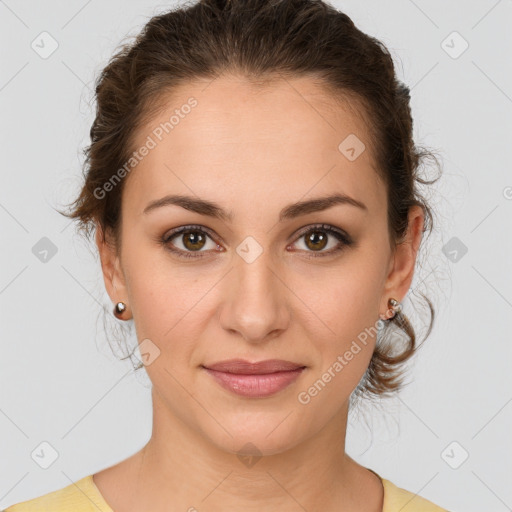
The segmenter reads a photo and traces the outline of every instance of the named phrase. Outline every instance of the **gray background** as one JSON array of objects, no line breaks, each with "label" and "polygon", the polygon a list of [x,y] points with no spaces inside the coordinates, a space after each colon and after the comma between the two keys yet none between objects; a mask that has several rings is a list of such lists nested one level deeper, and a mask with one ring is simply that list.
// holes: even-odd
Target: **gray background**
[{"label": "gray background", "polygon": [[[511,1],[364,1],[331,2],[349,14],[362,30],[382,40],[394,55],[399,75],[411,88],[416,141],[439,151],[445,174],[434,190],[433,202],[439,221],[412,286],[427,293],[438,309],[434,332],[410,367],[409,384],[399,396],[351,415],[346,449],[352,457],[399,485],[453,511],[510,510],[512,506],[511,374],[512,252],[512,178],[510,148],[512,130]],[[0,508],[51,491],[122,460],[141,448],[151,434],[150,388],[147,377],[132,375],[130,361],[118,362],[109,347],[102,318],[111,311],[94,251],[74,233],[72,224],[54,211],[72,199],[80,186],[81,149],[88,143],[88,133],[93,116],[92,82],[123,37],[137,33],[148,17],[173,5],[139,0],[37,1],[0,0],[0,106],[1,110],[0,265]],[[51,50],[50,36],[38,36],[46,30],[59,45],[55,52],[45,59],[31,47],[32,42]],[[46,470],[36,453],[52,453],[43,442],[48,442],[59,456]],[[45,236],[56,248],[42,262],[40,250]],[[412,314],[412,303],[406,299],[404,312]]]}]

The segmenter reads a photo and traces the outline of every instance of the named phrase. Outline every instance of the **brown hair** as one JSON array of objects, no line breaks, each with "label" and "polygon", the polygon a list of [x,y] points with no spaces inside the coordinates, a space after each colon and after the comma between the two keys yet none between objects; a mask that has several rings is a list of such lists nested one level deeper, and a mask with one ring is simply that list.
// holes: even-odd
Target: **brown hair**
[{"label": "brown hair", "polygon": [[[409,89],[396,78],[392,57],[382,42],[360,31],[348,16],[320,0],[202,0],[195,3],[152,17],[132,42],[123,44],[101,73],[96,82],[96,116],[90,131],[91,144],[85,149],[84,184],[67,217],[79,220],[78,230],[89,237],[96,225],[100,225],[105,241],[105,233],[113,235],[112,240],[120,247],[120,208],[124,179],[101,199],[94,193],[112,178],[113,170],[121,168],[132,156],[135,133],[164,105],[164,95],[178,85],[200,78],[213,79],[223,74],[237,73],[253,83],[266,84],[273,78],[308,76],[314,78],[339,101],[349,97],[352,103],[360,106],[363,118],[371,131],[370,143],[376,163],[376,170],[387,186],[389,235],[392,246],[401,242],[407,230],[409,208],[414,205],[422,206],[425,216],[424,231],[432,231],[432,211],[419,191],[419,185],[435,183],[420,177],[420,166],[429,156],[438,162],[432,152],[417,147],[413,141]],[[378,396],[392,393],[402,387],[403,365],[418,349],[415,332],[405,314],[399,313],[384,326],[382,338],[377,344],[368,368],[356,390],[355,397],[363,394]],[[397,338],[386,336],[393,326],[407,336],[400,352]],[[434,319],[432,302],[422,294],[430,311],[430,323],[424,339],[430,334]]]}]

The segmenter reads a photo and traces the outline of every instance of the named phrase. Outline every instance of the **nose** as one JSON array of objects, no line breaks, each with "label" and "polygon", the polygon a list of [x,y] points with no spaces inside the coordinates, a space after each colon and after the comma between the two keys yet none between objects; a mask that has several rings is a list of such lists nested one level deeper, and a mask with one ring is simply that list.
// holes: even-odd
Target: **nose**
[{"label": "nose", "polygon": [[290,317],[288,299],[287,294],[291,293],[287,287],[282,276],[271,265],[269,259],[264,251],[256,260],[249,263],[241,257],[234,257],[234,268],[228,275],[224,283],[225,289],[225,298],[221,306],[220,321],[223,329],[239,336],[250,343],[261,343],[276,337],[287,329]]}]

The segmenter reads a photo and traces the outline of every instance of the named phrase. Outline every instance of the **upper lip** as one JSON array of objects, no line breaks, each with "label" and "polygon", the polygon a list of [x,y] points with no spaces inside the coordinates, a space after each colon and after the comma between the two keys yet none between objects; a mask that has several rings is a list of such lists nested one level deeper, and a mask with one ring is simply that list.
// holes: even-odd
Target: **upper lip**
[{"label": "upper lip", "polygon": [[256,362],[252,363],[242,359],[231,359],[207,365],[203,365],[205,368],[226,373],[243,374],[266,374],[284,371],[290,371],[305,367],[305,365],[298,364],[290,361],[274,359]]}]

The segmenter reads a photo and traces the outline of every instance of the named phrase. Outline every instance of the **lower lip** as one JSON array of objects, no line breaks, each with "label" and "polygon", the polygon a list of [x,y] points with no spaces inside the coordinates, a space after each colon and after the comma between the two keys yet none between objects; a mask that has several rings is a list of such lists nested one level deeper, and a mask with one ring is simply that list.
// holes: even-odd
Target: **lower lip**
[{"label": "lower lip", "polygon": [[268,374],[263,374],[249,375],[228,373],[204,368],[222,387],[238,395],[255,398],[260,398],[270,396],[284,389],[297,379],[305,368],[289,371],[284,371]]}]

